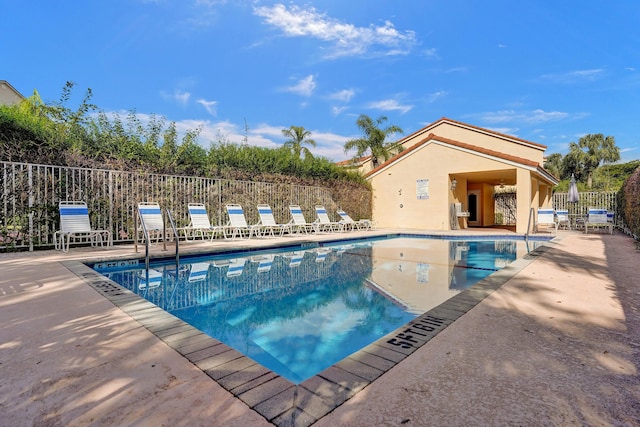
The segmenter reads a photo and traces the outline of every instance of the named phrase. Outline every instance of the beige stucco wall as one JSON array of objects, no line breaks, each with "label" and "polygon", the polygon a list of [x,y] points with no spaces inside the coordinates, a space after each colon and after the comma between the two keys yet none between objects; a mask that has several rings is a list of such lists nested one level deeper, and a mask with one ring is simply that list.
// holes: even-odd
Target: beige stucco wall
[{"label": "beige stucco wall", "polygon": [[[449,211],[451,203],[460,202],[466,203],[467,185],[461,174],[471,172],[513,169],[513,165],[466,152],[433,142],[424,145],[404,157],[397,163],[379,172],[370,179],[373,189],[373,219],[379,227],[411,228],[437,230],[450,230]],[[429,179],[429,199],[419,200],[416,193],[418,179]],[[483,209],[483,220],[488,226],[493,224],[493,206]],[[451,190],[451,176],[456,176],[458,184],[455,195]],[[485,186],[482,190],[489,191],[489,186]]]}]

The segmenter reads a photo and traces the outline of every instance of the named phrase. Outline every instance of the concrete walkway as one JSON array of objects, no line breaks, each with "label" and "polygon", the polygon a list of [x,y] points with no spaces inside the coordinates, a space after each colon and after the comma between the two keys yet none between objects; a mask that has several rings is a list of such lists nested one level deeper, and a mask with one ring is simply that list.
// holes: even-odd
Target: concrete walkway
[{"label": "concrete walkway", "polygon": [[[637,272],[640,256],[631,239],[622,235],[588,235],[559,231],[560,238],[545,253],[417,351],[314,425],[319,426],[388,426],[547,425],[640,425],[640,276]],[[64,267],[59,261],[77,258],[130,256],[131,247],[119,247],[107,250],[74,249],[68,254],[47,252],[0,254],[0,426],[125,426],[258,426],[270,424]]]}]

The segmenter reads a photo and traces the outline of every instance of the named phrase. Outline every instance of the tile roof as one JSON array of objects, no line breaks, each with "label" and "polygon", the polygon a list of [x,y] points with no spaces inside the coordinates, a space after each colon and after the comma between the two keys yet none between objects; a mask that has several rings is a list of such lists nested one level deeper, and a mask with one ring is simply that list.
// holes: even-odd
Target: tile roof
[{"label": "tile roof", "polygon": [[[537,143],[494,131],[489,129],[483,128],[458,121],[445,117],[443,117],[438,120],[400,139],[396,143],[401,144],[406,141],[437,126],[442,123],[448,123],[455,126],[467,128],[491,135],[498,138],[508,140],[517,143],[531,146],[542,150],[546,150],[547,146]],[[372,157],[371,156],[365,156],[358,159],[358,164],[361,164],[368,160]],[[344,160],[346,161],[337,162],[338,165],[345,166],[350,164],[351,160]],[[414,147],[411,147],[407,150],[410,150]]]},{"label": "tile roof", "polygon": [[438,141],[450,145],[483,154],[531,167],[542,169],[538,162],[516,156],[511,155],[477,146],[446,138],[430,133],[427,137],[409,148],[394,156],[386,162],[375,168],[365,175],[366,178],[376,173],[380,170],[388,166],[394,162],[418,149],[422,146],[432,141]]},{"label": "tile roof", "polygon": [[464,127],[492,135],[499,138],[509,140],[517,143],[521,143],[539,148],[546,151],[547,146],[513,136],[497,132],[489,129],[483,128],[458,121],[443,116],[442,118],[426,126],[399,140],[398,143],[409,139],[420,133],[422,133],[442,123],[448,123],[460,127]]}]

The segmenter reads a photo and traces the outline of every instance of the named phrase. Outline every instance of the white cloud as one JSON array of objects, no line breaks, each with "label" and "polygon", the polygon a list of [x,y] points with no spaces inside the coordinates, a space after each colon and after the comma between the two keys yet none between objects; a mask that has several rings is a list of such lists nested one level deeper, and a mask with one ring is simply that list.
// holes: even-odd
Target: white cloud
[{"label": "white cloud", "polygon": [[391,99],[386,100],[376,101],[369,104],[368,105],[369,108],[382,110],[387,111],[399,111],[404,114],[411,110],[414,107],[411,105],[402,105],[398,103],[398,101]]},{"label": "white cloud", "polygon": [[329,95],[329,99],[335,100],[343,102],[349,102],[354,95],[355,95],[355,91],[352,89],[343,89],[345,90],[338,91],[333,93]]},{"label": "white cloud", "polygon": [[513,122],[520,122],[532,124],[556,121],[571,118],[580,118],[584,116],[584,113],[571,114],[566,112],[553,111],[549,112],[539,109],[528,111],[503,110],[494,112],[479,113],[475,116],[486,122],[495,124]]},{"label": "white cloud", "polygon": [[580,70],[570,71],[565,73],[553,74],[545,74],[541,76],[542,79],[556,83],[561,83],[566,84],[588,82],[594,81],[599,79],[604,76],[605,71],[602,69],[590,69],[588,70]]},{"label": "white cloud", "polygon": [[188,103],[191,95],[189,92],[184,92],[179,90],[175,90],[172,94],[164,92],[161,92],[161,96],[165,99],[175,102],[185,107]]},{"label": "white cloud", "polygon": [[428,95],[427,97],[427,101],[430,103],[432,103],[441,98],[445,97],[447,94],[447,92],[443,90],[439,90],[435,92]]},{"label": "white cloud", "polygon": [[217,113],[215,106],[217,105],[217,101],[208,101],[204,99],[198,99],[196,102],[202,105],[206,110],[209,114],[215,117]]},{"label": "white cloud", "polygon": [[423,50],[423,55],[429,58],[436,59],[440,58],[439,57],[435,48],[431,48]]},{"label": "white cloud", "polygon": [[308,97],[312,95],[315,89],[317,84],[314,79],[314,75],[310,75],[299,81],[296,85],[285,88],[285,91],[295,93],[299,95]]},{"label": "white cloud", "polygon": [[313,7],[302,8],[293,4],[290,8],[282,4],[276,4],[272,6],[263,6],[254,8],[254,13],[264,19],[266,23],[276,27],[289,37],[312,37],[329,44],[331,48],[327,58],[369,54],[374,55],[393,55],[408,54],[417,41],[414,31],[399,32],[389,20],[381,26],[357,27],[351,24],[346,24],[319,12]]},{"label": "white cloud", "polygon": [[348,107],[344,106],[333,106],[332,108],[331,106],[331,111],[332,115],[337,116],[348,109]]},{"label": "white cloud", "polygon": [[464,66],[457,66],[459,67],[454,67],[444,70],[444,72],[445,74],[461,72],[466,72],[468,71],[468,67]]}]

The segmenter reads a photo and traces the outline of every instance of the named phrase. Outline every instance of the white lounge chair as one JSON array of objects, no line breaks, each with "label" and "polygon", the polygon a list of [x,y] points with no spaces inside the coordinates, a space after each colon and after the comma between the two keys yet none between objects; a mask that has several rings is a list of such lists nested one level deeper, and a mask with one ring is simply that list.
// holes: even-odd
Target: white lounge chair
[{"label": "white lounge chair", "polygon": [[552,209],[537,209],[537,220],[535,225],[537,233],[540,229],[540,226],[544,226],[553,228],[554,232],[557,232],[558,224],[555,219],[555,211]]},{"label": "white lounge chair", "polygon": [[[235,204],[227,204],[226,208],[229,218],[229,223],[224,228],[224,232],[225,238],[231,239],[242,238],[250,239],[254,234],[259,237],[260,226],[256,225],[248,225],[244,213],[242,206]],[[227,236],[227,232],[231,232],[231,237]]]},{"label": "white lounge chair", "polygon": [[613,222],[609,221],[606,209],[593,208],[589,208],[587,218],[585,222],[585,233],[589,233],[588,232],[589,227],[594,228],[607,228],[610,234],[614,233],[613,232]]},{"label": "white lounge chair", "polygon": [[108,230],[92,229],[87,206],[85,202],[81,201],[62,201],[59,203],[60,225],[60,230],[55,232],[53,236],[55,249],[68,252],[71,239],[89,239],[93,247],[98,242],[102,247],[106,240],[108,246],[112,246],[112,233]]},{"label": "white lounge chair", "polygon": [[307,235],[309,231],[318,231],[318,225],[313,223],[308,223],[305,218],[301,208],[299,205],[290,205],[289,208],[292,218],[289,224],[291,233],[298,233],[303,232]]},{"label": "white lounge chair", "polygon": [[353,220],[344,210],[338,210],[337,212],[341,219],[340,221],[344,224],[346,229],[355,230],[353,229],[362,230],[371,230],[371,221],[367,219],[361,219],[357,221]]},{"label": "white lounge chair", "polygon": [[204,204],[192,203],[188,203],[188,209],[190,220],[190,224],[186,227],[178,229],[183,232],[186,240],[189,240],[189,236],[195,238],[199,235],[204,241],[205,235],[208,235],[210,240],[213,240],[217,232],[222,231],[222,227],[211,225],[206,207]]},{"label": "white lounge chair", "polygon": [[562,210],[558,209],[560,210],[556,210],[556,216],[558,227],[565,226],[568,230],[569,228],[570,231],[571,227],[568,210]]},{"label": "white lounge chair", "polygon": [[290,231],[290,224],[278,224],[275,219],[273,213],[272,208],[267,204],[258,204],[257,207],[260,218],[260,222],[255,225],[261,228],[262,235],[265,236],[269,232],[271,236],[275,237],[275,232],[278,232],[279,236],[283,236],[285,231]]},{"label": "white lounge chair", "polygon": [[316,223],[319,231],[326,231],[335,232],[340,231],[340,232],[344,231],[344,224],[339,222],[334,222],[330,219],[324,206],[320,205],[316,205],[315,209],[317,217]]},{"label": "white lounge chair", "polygon": [[138,211],[141,223],[140,226],[140,230],[146,229],[149,236],[150,242],[156,237],[156,244],[162,236],[163,241],[166,237],[164,223],[161,208],[157,203],[149,202],[142,202],[138,204]]}]

